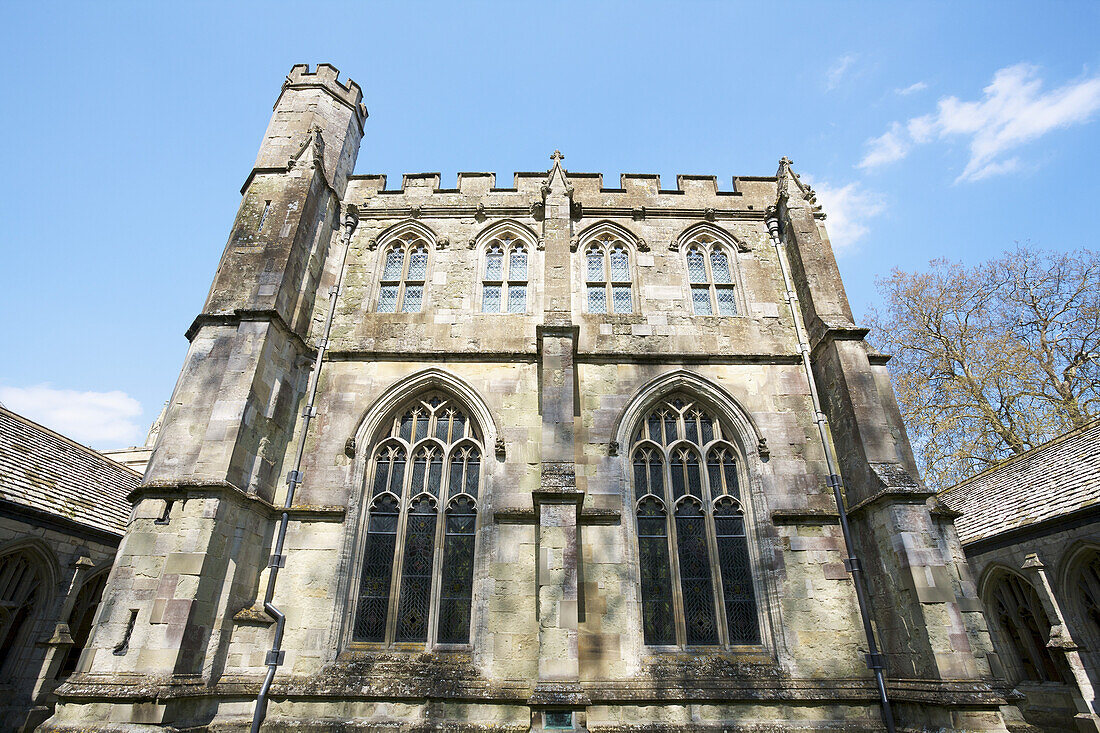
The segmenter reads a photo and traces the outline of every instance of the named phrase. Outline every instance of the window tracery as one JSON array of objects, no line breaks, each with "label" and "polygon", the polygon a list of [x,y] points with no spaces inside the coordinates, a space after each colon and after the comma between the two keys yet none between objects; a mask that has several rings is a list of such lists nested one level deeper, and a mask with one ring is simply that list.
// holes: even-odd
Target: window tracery
[{"label": "window tracery", "polygon": [[421,311],[423,303],[428,266],[429,241],[418,231],[411,230],[398,235],[385,250],[377,307],[378,313],[411,313]]},{"label": "window tracery", "polygon": [[22,632],[33,620],[41,605],[45,591],[42,569],[27,551],[16,551],[0,557],[0,671],[6,666],[21,645]]},{"label": "window tracery", "polygon": [[1074,584],[1084,621],[1094,639],[1100,640],[1100,552],[1093,550],[1085,561],[1081,562],[1075,576]]},{"label": "window tracery", "polygon": [[529,250],[527,243],[516,237],[511,231],[505,230],[491,239],[486,248],[484,258],[482,286],[482,312],[520,314],[526,313],[527,305]]},{"label": "window tracery", "polygon": [[686,246],[685,252],[693,313],[697,315],[711,315],[732,316],[738,313],[731,258],[728,248],[712,235],[701,231],[693,237]]},{"label": "window tracery", "polygon": [[417,398],[391,418],[387,432],[374,445],[370,479],[370,503],[351,641],[384,644],[467,644],[470,640],[470,627],[474,553],[483,449],[480,431],[458,403],[448,395],[436,392]]},{"label": "window tracery", "polygon": [[1023,679],[1037,681],[1064,681],[1059,668],[1046,646],[1051,626],[1037,593],[1031,585],[1017,575],[1004,572],[990,590],[992,610],[1005,639],[1019,662]]},{"label": "window tracery", "polygon": [[605,232],[598,235],[585,247],[585,273],[587,313],[633,313],[633,299],[630,254],[627,244],[613,232]]},{"label": "window tracery", "polygon": [[641,420],[634,434],[631,454],[639,551],[644,641],[650,645],[755,645],[760,643],[759,622],[738,473],[737,452],[730,440],[733,436],[711,412],[687,395],[674,395],[658,404]]}]

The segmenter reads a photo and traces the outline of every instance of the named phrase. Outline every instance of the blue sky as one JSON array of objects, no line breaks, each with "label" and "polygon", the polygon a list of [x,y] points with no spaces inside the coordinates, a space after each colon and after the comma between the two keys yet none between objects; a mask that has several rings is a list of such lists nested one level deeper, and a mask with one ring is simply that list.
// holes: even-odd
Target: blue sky
[{"label": "blue sky", "polygon": [[659,173],[670,186],[678,173],[714,173],[727,188],[733,175],[772,175],[782,154],[818,189],[856,316],[876,300],[875,280],[894,267],[915,270],[937,256],[980,262],[1024,239],[1055,249],[1095,248],[1096,171],[1100,168],[1100,3],[710,3],[90,3],[6,3],[0,9],[0,44],[7,60],[0,118],[6,173],[0,180],[0,273],[0,402],[94,447],[109,448],[137,443],[171,391],[188,345],[182,335],[202,305],[282,79],[293,63],[329,61],[363,86],[370,115],[357,169],[399,179],[402,172],[441,171],[445,183],[462,170],[545,170],[556,147],[575,171]]}]

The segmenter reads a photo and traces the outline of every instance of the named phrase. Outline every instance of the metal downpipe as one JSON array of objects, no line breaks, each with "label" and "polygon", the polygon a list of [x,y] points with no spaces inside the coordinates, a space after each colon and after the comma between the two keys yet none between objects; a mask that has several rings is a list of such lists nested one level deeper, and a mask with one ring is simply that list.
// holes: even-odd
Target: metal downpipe
[{"label": "metal downpipe", "polygon": [[287,476],[288,488],[281,512],[273,553],[269,565],[270,571],[263,604],[264,610],[276,620],[272,646],[266,657],[267,671],[256,700],[250,733],[258,733],[266,715],[267,697],[277,670],[285,656],[281,644],[285,629],[285,615],[274,605],[273,600],[279,569],[286,565],[283,550],[289,519],[289,510],[292,506],[297,486],[302,481],[301,468],[311,418],[316,416],[315,402],[321,368],[331,329],[344,272],[352,234],[358,223],[358,209],[350,203],[346,208],[343,220],[343,251],[335,285],[330,289],[330,303],[308,384],[306,406],[302,413],[303,422],[299,435],[294,466]]},{"label": "metal downpipe", "polygon": [[848,557],[845,561],[846,568],[852,575],[860,615],[868,646],[867,665],[874,673],[879,696],[883,721],[888,733],[895,733],[895,723],[885,684],[884,657],[879,650],[870,616],[870,601],[867,595],[863,568],[855,553],[842,488],[842,483],[836,459],[832,450],[827,427],[827,419],[821,408],[821,402],[813,373],[809,347],[796,302],[797,296],[793,288],[788,268],[781,246],[777,208],[773,207],[766,212],[766,223],[779,263],[786,291],[786,299],[797,335],[802,361],[808,382],[818,430],[829,472],[828,485],[832,488]]}]

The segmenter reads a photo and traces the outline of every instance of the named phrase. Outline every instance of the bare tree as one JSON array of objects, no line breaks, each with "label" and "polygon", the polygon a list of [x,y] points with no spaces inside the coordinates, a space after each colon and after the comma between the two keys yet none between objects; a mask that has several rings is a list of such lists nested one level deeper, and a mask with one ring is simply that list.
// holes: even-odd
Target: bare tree
[{"label": "bare tree", "polygon": [[908,273],[896,269],[878,283],[884,304],[870,313],[871,340],[875,347],[894,356],[890,363],[899,400],[926,482],[937,488],[947,487],[1011,455],[1025,452],[1062,432],[1089,423],[1100,411],[1100,254],[1087,250],[1069,253],[1044,252],[1025,245],[998,258],[970,268],[945,260],[932,260],[926,272]]}]

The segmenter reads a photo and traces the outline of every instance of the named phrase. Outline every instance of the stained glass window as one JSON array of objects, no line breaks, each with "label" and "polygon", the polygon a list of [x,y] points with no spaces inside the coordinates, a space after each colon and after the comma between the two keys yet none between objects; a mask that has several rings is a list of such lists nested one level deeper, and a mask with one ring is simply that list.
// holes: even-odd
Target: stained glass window
[{"label": "stained glass window", "polygon": [[[373,451],[373,474],[367,480],[373,502],[368,511],[351,641],[368,643],[469,644],[474,555],[481,468],[481,433],[460,404],[448,394],[433,392],[416,399],[395,413]],[[442,566],[434,561],[442,550]]]},{"label": "stained glass window", "polygon": [[408,231],[398,235],[386,246],[377,307],[379,313],[406,313],[419,312],[423,304],[424,289],[427,277],[429,247],[423,236],[417,231]]},{"label": "stained glass window", "polygon": [[482,313],[525,314],[527,309],[528,253],[527,244],[519,239],[511,232],[506,229],[494,237],[486,247],[485,254],[484,276],[482,282]]},{"label": "stained glass window", "polygon": [[585,248],[585,270],[588,313],[611,313],[621,314],[633,312],[633,303],[630,255],[627,245],[613,233],[606,232],[596,236]]},{"label": "stained glass window", "polygon": [[[760,643],[758,610],[738,474],[737,452],[733,445],[722,440],[723,428],[713,413],[691,396],[675,393],[654,406],[634,430],[635,443],[630,454],[638,533],[644,642],[655,645],[756,645]],[[679,577],[678,595],[672,593],[673,578]],[[671,513],[664,508],[666,499],[675,507]]]},{"label": "stained glass window", "polygon": [[736,294],[727,247],[710,234],[703,231],[692,238],[685,249],[685,255],[688,279],[690,286],[692,312],[696,315],[713,315],[728,316],[737,315]]}]

